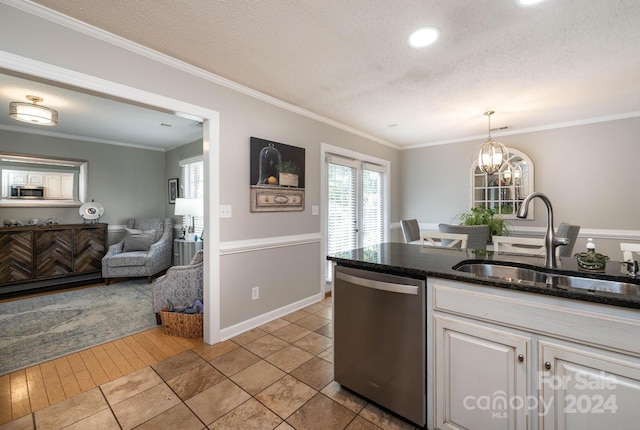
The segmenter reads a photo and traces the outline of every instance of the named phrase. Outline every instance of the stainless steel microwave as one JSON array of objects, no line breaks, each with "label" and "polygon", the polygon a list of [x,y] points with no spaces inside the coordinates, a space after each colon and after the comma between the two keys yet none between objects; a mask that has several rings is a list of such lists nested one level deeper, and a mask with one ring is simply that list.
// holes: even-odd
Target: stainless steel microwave
[{"label": "stainless steel microwave", "polygon": [[12,185],[10,199],[44,199],[44,186],[26,185]]}]

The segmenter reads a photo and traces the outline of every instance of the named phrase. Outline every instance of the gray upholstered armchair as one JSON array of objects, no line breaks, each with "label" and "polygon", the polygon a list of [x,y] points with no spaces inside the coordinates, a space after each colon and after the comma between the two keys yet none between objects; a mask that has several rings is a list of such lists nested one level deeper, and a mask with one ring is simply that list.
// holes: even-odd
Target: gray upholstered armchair
[{"label": "gray upholstered armchair", "polygon": [[203,251],[199,250],[194,256],[189,264],[184,266],[173,266],[168,269],[165,275],[159,277],[155,280],[153,288],[153,310],[158,314],[162,308],[171,304],[178,305],[192,304],[197,299],[203,300]]},{"label": "gray upholstered armchair", "polygon": [[170,267],[172,262],[173,232],[173,218],[150,218],[148,219],[129,219],[126,233],[122,241],[110,246],[102,261],[102,275],[108,285],[111,278],[132,277],[139,277],[146,276],[148,283],[152,282],[154,275]]}]

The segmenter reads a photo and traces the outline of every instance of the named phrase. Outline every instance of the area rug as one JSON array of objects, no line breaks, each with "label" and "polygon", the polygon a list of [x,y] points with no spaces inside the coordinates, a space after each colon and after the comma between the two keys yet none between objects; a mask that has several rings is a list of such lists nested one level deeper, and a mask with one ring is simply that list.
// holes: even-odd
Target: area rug
[{"label": "area rug", "polygon": [[152,284],[147,284],[145,279],[131,280],[42,296],[0,303],[0,375],[56,358],[139,332],[156,326],[155,314],[152,310]]}]

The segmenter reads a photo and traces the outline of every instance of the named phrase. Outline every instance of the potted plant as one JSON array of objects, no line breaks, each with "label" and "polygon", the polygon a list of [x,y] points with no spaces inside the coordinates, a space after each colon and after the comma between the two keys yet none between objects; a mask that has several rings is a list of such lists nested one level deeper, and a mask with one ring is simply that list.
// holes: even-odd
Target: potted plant
[{"label": "potted plant", "polygon": [[276,167],[279,175],[279,185],[281,186],[298,187],[298,167],[294,162],[290,161],[284,161],[279,163]]},{"label": "potted plant", "polygon": [[470,209],[470,211],[458,215],[457,218],[461,221],[461,225],[488,225],[489,231],[489,242],[491,242],[493,235],[508,236],[510,232],[509,224],[493,209],[485,207],[475,207]]}]

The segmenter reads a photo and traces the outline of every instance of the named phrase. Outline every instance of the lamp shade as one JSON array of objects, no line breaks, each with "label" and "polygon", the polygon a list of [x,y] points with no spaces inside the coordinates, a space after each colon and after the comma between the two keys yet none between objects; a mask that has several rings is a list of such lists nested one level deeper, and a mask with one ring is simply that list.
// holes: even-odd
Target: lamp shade
[{"label": "lamp shade", "polygon": [[58,124],[58,112],[45,106],[35,104],[42,101],[42,98],[35,96],[27,96],[27,99],[31,100],[33,103],[17,102],[10,102],[10,117],[17,120],[33,124],[48,126],[54,126]]},{"label": "lamp shade", "polygon": [[176,198],[174,212],[175,216],[176,215],[199,216],[203,216],[203,199]]}]

